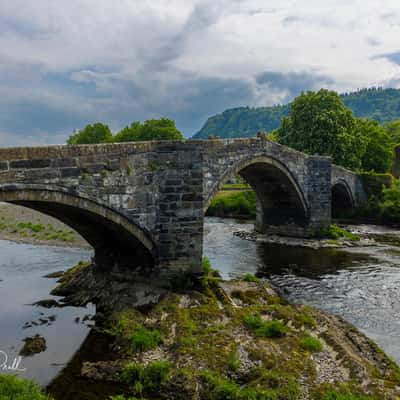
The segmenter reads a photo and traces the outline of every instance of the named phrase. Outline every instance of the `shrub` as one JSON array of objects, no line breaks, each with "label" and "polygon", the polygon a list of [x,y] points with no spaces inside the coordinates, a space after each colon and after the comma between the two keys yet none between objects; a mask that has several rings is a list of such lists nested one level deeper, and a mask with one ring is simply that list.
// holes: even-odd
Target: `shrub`
[{"label": "shrub", "polygon": [[156,347],[162,342],[161,334],[158,330],[154,329],[151,330],[141,326],[135,329],[135,331],[132,335],[130,339],[131,345],[131,351],[136,352],[147,351]]},{"label": "shrub", "polygon": [[244,318],[244,322],[248,329],[253,330],[257,337],[272,338],[277,338],[285,336],[288,331],[288,328],[282,321],[278,320],[264,321],[260,316],[248,314]]},{"label": "shrub", "polygon": [[213,199],[207,212],[207,215],[212,216],[217,216],[219,217],[232,216],[250,218],[255,218],[256,214],[256,195],[254,191],[245,190],[247,191],[238,191],[231,193],[225,194],[225,191],[223,196],[218,195]]},{"label": "shrub", "polygon": [[254,275],[252,274],[246,274],[242,279],[244,280],[242,281],[250,282],[259,283],[260,281],[261,280]]},{"label": "shrub", "polygon": [[342,228],[341,228],[335,224],[333,224],[328,228],[322,229],[318,234],[318,236],[325,238],[334,239],[332,240],[345,239],[351,241],[358,241],[360,240],[360,236],[350,232]]},{"label": "shrub", "polygon": [[218,284],[221,280],[221,277],[218,270],[212,268],[211,263],[208,257],[204,256],[202,260],[202,275],[200,279],[200,283],[203,290],[207,291],[218,286]]},{"label": "shrub", "polygon": [[319,352],[323,350],[323,345],[321,341],[319,339],[307,334],[305,335],[304,335],[300,341],[300,344],[302,348],[311,352]]},{"label": "shrub", "polygon": [[136,363],[131,363],[126,365],[121,375],[122,380],[127,384],[133,386],[133,389],[136,394],[141,394],[144,392],[152,393],[157,392],[160,388],[161,384],[167,380],[170,368],[169,362],[164,361],[154,361],[146,366]]},{"label": "shrub", "polygon": [[38,385],[31,381],[18,378],[16,376],[4,375],[0,375],[0,399],[9,400],[9,399],[16,400],[50,400],[50,398],[42,392]]}]

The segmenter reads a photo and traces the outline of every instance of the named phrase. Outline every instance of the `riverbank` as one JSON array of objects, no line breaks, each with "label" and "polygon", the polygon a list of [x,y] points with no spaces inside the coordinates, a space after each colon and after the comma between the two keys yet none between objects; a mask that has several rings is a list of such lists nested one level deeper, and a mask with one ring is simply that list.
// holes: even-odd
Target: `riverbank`
[{"label": "riverbank", "polygon": [[[267,282],[248,275],[241,280],[220,281],[215,272],[207,266],[205,276],[189,291],[166,291],[145,307],[132,307],[117,301],[118,309],[106,314],[101,325],[97,327],[108,339],[109,346],[101,358],[94,361],[82,358],[73,373],[92,385],[99,384],[105,392],[95,399],[108,399],[110,395],[123,396],[114,398],[177,399],[187,400],[194,399],[267,399],[307,400],[344,399],[359,400],[398,399],[400,395],[400,369],[370,340],[342,319],[310,307],[289,304],[278,295]],[[71,270],[61,281],[61,289],[65,292],[77,290],[77,283],[93,279],[92,266],[88,264]],[[59,377],[48,389],[59,400],[73,398],[78,400],[89,397],[81,397],[71,381],[63,382]],[[126,297],[122,291],[115,296]]]},{"label": "riverbank", "polygon": [[0,203],[0,239],[12,241],[20,243],[25,243],[37,245],[44,245],[68,247],[90,248],[90,246],[79,234],[63,223],[56,219],[31,209],[15,205],[4,203]]}]

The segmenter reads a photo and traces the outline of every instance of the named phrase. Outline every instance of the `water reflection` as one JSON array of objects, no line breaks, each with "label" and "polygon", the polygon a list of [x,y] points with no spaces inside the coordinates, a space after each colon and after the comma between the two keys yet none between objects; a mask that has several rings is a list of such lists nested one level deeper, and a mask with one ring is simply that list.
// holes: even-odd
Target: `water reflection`
[{"label": "water reflection", "polygon": [[[27,245],[0,240],[0,350],[6,353],[10,359],[14,359],[18,354],[23,344],[22,339],[38,334],[45,337],[47,344],[47,351],[30,357],[23,357],[22,365],[26,372],[18,374],[22,377],[31,378],[44,385],[48,383],[66,364],[73,355],[89,332],[88,327],[84,324],[75,322],[76,318],[82,319],[83,315],[95,313],[94,307],[80,308],[67,307],[60,309],[48,309],[32,306],[34,302],[44,299],[57,298],[48,294],[56,284],[56,280],[42,277],[54,271],[66,270],[81,260],[90,258],[90,252],[86,250]],[[31,327],[23,328],[27,321]]]}]

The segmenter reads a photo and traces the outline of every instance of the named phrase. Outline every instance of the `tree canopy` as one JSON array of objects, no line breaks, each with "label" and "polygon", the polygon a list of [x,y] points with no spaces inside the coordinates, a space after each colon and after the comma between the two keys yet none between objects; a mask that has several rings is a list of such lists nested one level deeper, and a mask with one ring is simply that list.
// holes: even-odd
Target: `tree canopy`
[{"label": "tree canopy", "polygon": [[88,124],[86,127],[70,136],[67,141],[67,144],[72,145],[85,144],[89,144],[104,143],[111,142],[113,138],[110,128],[106,125],[102,123],[98,122],[92,125]]},{"label": "tree canopy", "polygon": [[322,89],[320,91],[304,93],[294,100],[288,117],[283,118],[281,127],[276,132],[276,136],[279,142],[296,149],[311,154],[330,156],[336,164],[353,169],[361,169],[361,160],[366,148],[366,142],[359,131],[356,120],[351,111],[344,106],[343,102],[337,93]]},{"label": "tree canopy", "polygon": [[159,119],[146,120],[143,124],[137,121],[133,122],[131,125],[124,128],[114,136],[114,142],[138,141],[159,140],[182,140],[183,138],[182,133],[177,129],[174,121],[167,118],[163,118]]},{"label": "tree canopy", "polygon": [[364,119],[358,119],[357,122],[358,128],[366,145],[365,151],[361,159],[361,166],[363,171],[373,171],[377,173],[384,173],[390,170],[393,161],[394,153],[393,154],[394,145],[393,141],[385,129],[374,120]]},{"label": "tree canopy", "polygon": [[87,125],[85,128],[70,136],[66,143],[72,145],[117,142],[139,141],[160,140],[183,140],[183,134],[177,129],[174,121],[167,118],[163,118],[159,119],[146,120],[143,124],[137,120],[130,125],[125,127],[114,136],[112,134],[110,129],[106,124],[100,123],[96,123],[92,125]]}]

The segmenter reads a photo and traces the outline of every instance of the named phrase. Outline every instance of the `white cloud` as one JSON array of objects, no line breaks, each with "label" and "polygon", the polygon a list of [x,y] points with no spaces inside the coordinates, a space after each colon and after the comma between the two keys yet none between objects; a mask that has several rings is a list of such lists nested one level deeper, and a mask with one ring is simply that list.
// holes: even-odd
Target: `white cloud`
[{"label": "white cloud", "polygon": [[[243,105],[267,105],[286,100],[294,95],[301,82],[292,82],[297,77],[306,77],[312,89],[319,84],[341,91],[379,84],[399,85],[399,66],[380,55],[400,52],[400,3],[396,0],[381,2],[374,0],[309,0],[305,1],[287,0],[152,0],[72,0],[60,3],[49,0],[0,0],[0,108],[0,131],[9,132],[5,140],[18,143],[36,138],[39,142],[53,138],[62,141],[72,129],[100,118],[116,129],[132,120],[171,115],[187,135],[192,134],[206,117],[229,107]],[[260,84],[256,78],[266,72],[288,75],[287,86]]]}]

